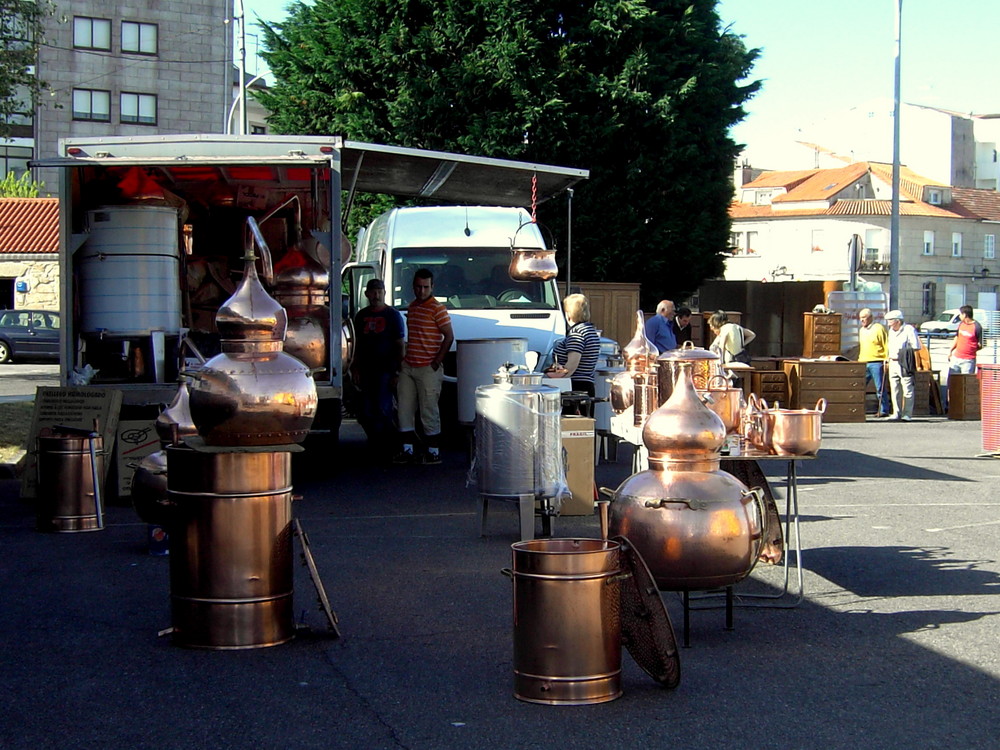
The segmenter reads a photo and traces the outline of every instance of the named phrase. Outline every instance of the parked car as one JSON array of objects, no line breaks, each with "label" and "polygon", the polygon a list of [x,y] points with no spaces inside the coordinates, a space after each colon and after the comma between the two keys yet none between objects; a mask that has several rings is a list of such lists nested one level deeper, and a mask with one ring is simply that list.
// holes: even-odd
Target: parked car
[{"label": "parked car", "polygon": [[43,310],[23,310],[0,310],[0,363],[8,363],[15,359],[41,359],[58,360],[60,355],[60,317],[58,312]]},{"label": "parked car", "polygon": [[[960,314],[958,309],[950,309],[944,311],[932,320],[926,321],[920,324],[919,329],[920,333],[943,334],[951,336],[956,334],[960,320]],[[984,330],[988,328],[986,311],[981,309],[973,309],[973,318],[978,321],[983,326]]]}]

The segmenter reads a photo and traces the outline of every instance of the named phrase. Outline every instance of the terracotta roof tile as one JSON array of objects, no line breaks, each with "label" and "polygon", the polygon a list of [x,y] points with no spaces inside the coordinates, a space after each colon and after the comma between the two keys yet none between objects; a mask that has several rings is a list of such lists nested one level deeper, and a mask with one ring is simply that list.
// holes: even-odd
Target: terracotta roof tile
[{"label": "terracotta roof tile", "polygon": [[773,202],[792,202],[826,200],[866,174],[868,170],[868,164],[863,161],[840,168],[820,170],[798,185],[784,195],[776,197]]},{"label": "terracotta roof tile", "polygon": [[[731,204],[729,214],[731,219],[776,218],[816,216],[891,216],[891,200],[837,200],[832,206],[812,209],[808,208],[776,211],[769,205],[761,206],[737,203]],[[900,216],[922,216],[948,218],[972,218],[966,214],[920,202],[900,202]]]},{"label": "terracotta roof tile", "polygon": [[1000,192],[993,190],[953,187],[952,192],[953,203],[949,208],[956,210],[963,210],[973,217],[993,221],[1000,221]]},{"label": "terracotta roof tile", "polygon": [[57,253],[59,246],[59,203],[57,198],[0,198],[0,255],[16,253]]},{"label": "terracotta roof tile", "polygon": [[765,172],[752,181],[741,186],[743,188],[756,188],[783,187],[790,190],[807,179],[815,174],[819,170],[813,169],[808,170],[788,171],[775,171]]}]

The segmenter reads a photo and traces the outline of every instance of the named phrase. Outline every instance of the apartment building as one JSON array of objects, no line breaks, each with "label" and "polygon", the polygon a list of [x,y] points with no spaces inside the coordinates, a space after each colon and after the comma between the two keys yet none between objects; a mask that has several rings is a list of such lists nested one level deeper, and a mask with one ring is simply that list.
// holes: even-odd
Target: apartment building
[{"label": "apartment building", "polygon": [[[6,167],[17,169],[30,148],[30,159],[56,156],[59,138],[224,132],[232,98],[231,82],[233,37],[230,0],[175,0],[169,3],[152,3],[133,0],[111,3],[88,0],[61,0],[47,24],[46,36],[38,58],[37,75],[49,85],[28,129],[22,126],[18,138],[5,145]],[[36,176],[54,187],[54,177],[40,174]]]},{"label": "apartment building", "polygon": [[[730,255],[726,260],[725,280],[791,281],[815,280],[848,282],[852,274],[852,258],[861,280],[889,287],[892,166],[888,164],[861,162],[837,168],[762,173],[738,187],[729,213],[732,221]],[[893,302],[914,319],[930,317],[943,310],[966,304],[986,310],[997,310],[1000,269],[996,262],[996,238],[1000,231],[1000,193],[994,190],[954,187],[925,177],[905,167],[901,169],[899,280],[900,299]],[[851,242],[857,235],[861,252],[852,256]]]}]

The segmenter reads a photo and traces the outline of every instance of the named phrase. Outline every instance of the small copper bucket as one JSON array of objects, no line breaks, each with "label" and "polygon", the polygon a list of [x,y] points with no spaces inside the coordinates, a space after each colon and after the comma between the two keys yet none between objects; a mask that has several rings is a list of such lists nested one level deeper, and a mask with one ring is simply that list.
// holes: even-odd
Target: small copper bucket
[{"label": "small copper bucket", "polygon": [[614,541],[564,538],[523,541],[513,544],[513,569],[503,571],[513,579],[515,697],[525,702],[560,705],[581,705],[611,701],[621,696],[621,631],[620,608],[622,566],[620,559],[620,545]]},{"label": "small copper bucket", "polygon": [[48,430],[48,434],[40,434],[37,440],[37,490],[36,529],[45,532],[83,532],[103,529],[101,486],[104,474],[103,440],[100,435],[82,430],[67,432]]}]

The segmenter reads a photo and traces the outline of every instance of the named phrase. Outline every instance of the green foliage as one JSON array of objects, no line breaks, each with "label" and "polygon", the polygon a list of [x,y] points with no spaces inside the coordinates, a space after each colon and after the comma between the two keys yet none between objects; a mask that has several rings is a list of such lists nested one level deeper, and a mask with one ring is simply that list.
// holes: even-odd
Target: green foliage
[{"label": "green foliage", "polygon": [[[749,73],[757,53],[720,25],[714,0],[599,0],[583,4],[557,0],[315,0],[314,4],[293,3],[284,23],[264,27],[265,57],[278,81],[260,100],[274,113],[269,124],[280,133],[341,134],[353,139],[590,168],[592,179],[576,188],[573,205],[573,278],[591,281],[642,281],[644,304],[667,296],[682,297],[722,270],[721,254],[728,243],[732,167],[739,149],[728,136],[728,128],[744,117],[743,106],[760,84],[738,85]],[[539,207],[539,217],[559,236],[565,236],[566,199],[558,198]]]},{"label": "green foliage", "polygon": [[25,198],[23,197],[31,198],[38,197],[44,188],[44,182],[37,182],[31,178],[30,172],[23,172],[20,178],[16,178],[13,172],[8,172],[4,179],[0,181],[0,197],[9,198],[14,197]]},{"label": "green foliage", "polygon": [[32,110],[40,92],[46,85],[31,71],[37,60],[38,48],[43,38],[45,17],[52,14],[54,7],[48,0],[0,0],[0,138],[7,137],[11,132],[11,117],[29,114]]}]

